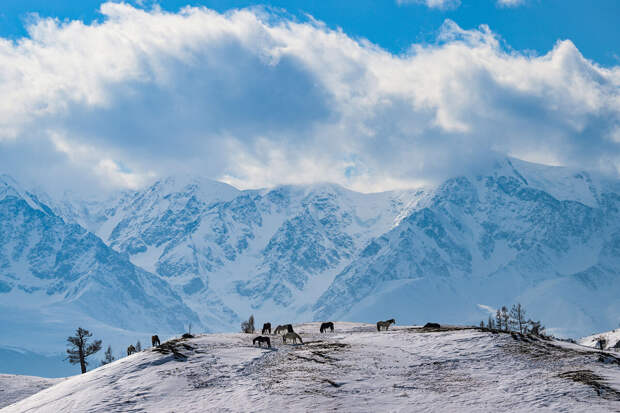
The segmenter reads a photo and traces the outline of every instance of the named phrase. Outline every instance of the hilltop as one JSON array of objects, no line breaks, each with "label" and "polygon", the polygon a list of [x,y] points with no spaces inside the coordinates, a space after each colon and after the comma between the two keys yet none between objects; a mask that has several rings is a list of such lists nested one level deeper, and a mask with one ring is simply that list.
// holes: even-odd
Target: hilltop
[{"label": "hilltop", "polygon": [[397,326],[387,332],[377,332],[374,325],[358,323],[336,323],[335,333],[319,334],[319,323],[307,323],[293,326],[304,339],[304,345],[284,345],[279,337],[272,336],[272,349],[251,346],[254,335],[237,333],[199,335],[194,338],[169,341],[158,350],[151,348],[78,376],[74,376],[4,409],[1,413],[62,411],[83,412],[116,412],[139,411],[154,412],[225,411],[316,411],[336,409],[343,411],[369,411],[380,405],[383,411],[405,410],[410,411],[531,411],[542,410],[606,412],[620,409],[620,359],[614,354],[599,351],[568,342],[507,333],[500,333],[465,327],[444,327],[440,329],[426,329],[414,326]]}]

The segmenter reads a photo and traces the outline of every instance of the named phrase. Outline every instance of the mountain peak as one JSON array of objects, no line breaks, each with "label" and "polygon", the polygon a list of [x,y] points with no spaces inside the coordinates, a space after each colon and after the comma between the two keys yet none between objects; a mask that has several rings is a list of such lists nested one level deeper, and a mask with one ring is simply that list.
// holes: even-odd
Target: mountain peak
[{"label": "mountain peak", "polygon": [[234,187],[228,184],[197,175],[182,174],[164,177],[158,180],[151,185],[148,190],[160,192],[165,195],[177,193],[190,192],[203,200],[216,200],[227,201],[238,195],[241,191]]}]

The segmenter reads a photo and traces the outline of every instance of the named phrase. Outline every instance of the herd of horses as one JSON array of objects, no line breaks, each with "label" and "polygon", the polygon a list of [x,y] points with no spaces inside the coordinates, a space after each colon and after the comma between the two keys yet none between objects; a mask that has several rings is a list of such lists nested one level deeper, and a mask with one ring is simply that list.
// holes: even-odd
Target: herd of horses
[{"label": "herd of horses", "polygon": [[[273,332],[274,335],[281,335],[284,344],[288,342],[304,344],[302,338],[295,332],[294,332],[292,324],[286,324],[282,325],[278,325]],[[264,335],[267,334],[272,335],[272,327],[270,322],[268,322],[263,324],[262,335],[258,336],[253,339],[253,345],[258,344],[260,348],[264,342],[268,348],[271,348],[271,338]],[[388,330],[391,325],[395,323],[395,318],[383,321],[379,321],[376,323],[377,331]],[[320,327],[320,333],[326,333],[327,331],[334,332],[334,322],[323,322]],[[157,347],[161,345],[158,335],[153,335],[151,338],[152,347]],[[134,345],[130,345],[127,349],[127,355],[131,355],[137,351]]]},{"label": "herd of horses", "polygon": [[[288,341],[296,344],[298,340],[300,344],[304,344],[301,337],[296,333],[294,332],[292,324],[287,324],[283,325],[278,325],[273,332],[274,335],[281,335],[284,345]],[[268,348],[271,348],[271,338],[264,335],[267,334],[272,335],[272,327],[270,322],[266,322],[263,326],[261,334],[253,339],[253,345],[258,344],[260,348],[264,342]],[[395,324],[395,319],[391,319],[384,321],[379,321],[376,323],[377,331],[388,330],[391,324]],[[334,322],[323,322],[320,327],[320,333],[326,333],[327,331],[334,332]]]}]

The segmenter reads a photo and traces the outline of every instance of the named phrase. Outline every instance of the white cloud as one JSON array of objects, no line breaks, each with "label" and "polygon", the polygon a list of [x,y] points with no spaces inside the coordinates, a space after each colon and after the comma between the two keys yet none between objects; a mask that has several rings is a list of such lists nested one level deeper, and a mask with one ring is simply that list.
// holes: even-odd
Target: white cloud
[{"label": "white cloud", "polygon": [[0,40],[0,163],[5,171],[21,179],[80,188],[135,187],[157,174],[196,173],[249,188],[284,183],[333,181],[355,189],[370,191],[408,186],[440,180],[497,153],[550,163],[618,171],[620,166],[620,67],[603,68],[584,58],[570,41],[560,41],[543,57],[504,51],[488,26],[466,31],[448,20],[441,29],[437,45],[413,45],[407,55],[394,55],[365,41],[360,41],[316,22],[282,21],[260,10],[244,10],[221,14],[202,8],[186,8],[178,13],[140,10],[125,4],[107,3],[100,9],[106,19],[92,25],[43,19],[30,26],[30,38],[17,41]]},{"label": "white cloud", "polygon": [[521,5],[525,4],[525,0],[497,0],[497,5],[501,7],[517,7]]},{"label": "white cloud", "polygon": [[452,10],[457,8],[461,5],[461,0],[396,0],[398,5],[411,4],[420,4],[425,5],[430,8],[434,8],[442,10]]}]

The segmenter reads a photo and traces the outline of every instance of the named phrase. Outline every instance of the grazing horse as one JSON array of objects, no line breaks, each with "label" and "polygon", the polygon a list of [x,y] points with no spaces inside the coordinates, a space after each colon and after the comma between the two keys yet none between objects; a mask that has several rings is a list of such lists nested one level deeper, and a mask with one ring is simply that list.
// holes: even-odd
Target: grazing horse
[{"label": "grazing horse", "polygon": [[264,323],[262,330],[262,334],[264,335],[267,331],[270,335],[271,333],[271,324],[269,321],[268,323]]},{"label": "grazing horse", "polygon": [[259,336],[253,339],[253,345],[257,345],[256,344],[258,341],[259,347],[262,347],[262,343],[266,343],[269,348],[271,348],[270,342],[270,338],[268,337],[263,336]]},{"label": "grazing horse", "polygon": [[283,343],[287,343],[287,339],[293,341],[293,343],[296,343],[298,339],[300,343],[303,344],[303,342],[300,336],[297,334],[293,332],[288,332],[284,335],[283,336]]},{"label": "grazing horse", "polygon": [[294,332],[293,328],[291,324],[286,324],[284,325],[278,325],[274,331],[274,334],[280,334],[288,332],[288,333],[292,333]]},{"label": "grazing horse", "polygon": [[382,321],[378,321],[376,325],[378,331],[381,331],[381,328],[383,328],[387,331],[388,330],[390,325],[393,324],[395,324],[395,319],[389,319],[391,320]]},{"label": "grazing horse", "polygon": [[134,345],[130,345],[127,349],[127,354],[128,356],[134,353],[136,353],[136,347],[135,349]]},{"label": "grazing horse", "polygon": [[161,344],[160,340],[158,336],[159,335],[153,335],[152,338],[152,347],[160,346]]},{"label": "grazing horse", "polygon": [[321,324],[320,329],[320,333],[324,333],[325,332],[329,329],[330,329],[332,333],[334,330],[334,323],[332,322],[325,322]]}]

